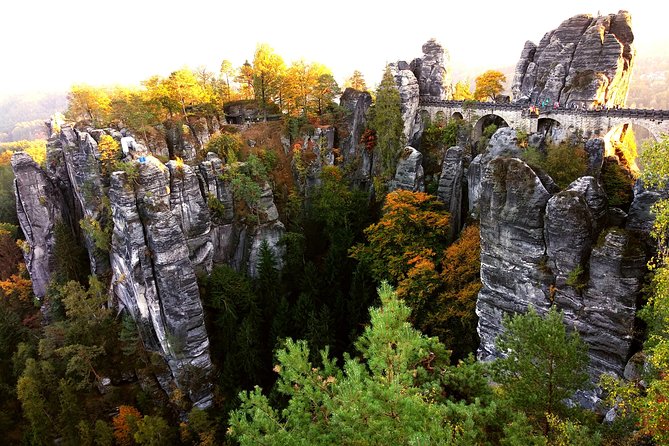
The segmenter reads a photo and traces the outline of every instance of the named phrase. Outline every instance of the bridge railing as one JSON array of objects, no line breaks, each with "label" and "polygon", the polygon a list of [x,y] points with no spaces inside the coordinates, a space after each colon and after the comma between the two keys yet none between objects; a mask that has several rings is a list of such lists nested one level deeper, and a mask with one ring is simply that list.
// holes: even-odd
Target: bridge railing
[{"label": "bridge railing", "polygon": [[[564,107],[555,108],[549,107],[539,107],[540,116],[546,116],[552,114],[575,115],[581,115],[590,117],[601,116],[646,119],[662,121],[669,120],[669,110],[647,109],[611,108],[587,109]],[[498,110],[527,110],[529,113],[529,107],[527,104],[513,103],[503,103],[470,101],[440,100],[430,97],[422,96],[419,101],[419,105],[424,106],[428,106],[450,108],[475,109]]]}]

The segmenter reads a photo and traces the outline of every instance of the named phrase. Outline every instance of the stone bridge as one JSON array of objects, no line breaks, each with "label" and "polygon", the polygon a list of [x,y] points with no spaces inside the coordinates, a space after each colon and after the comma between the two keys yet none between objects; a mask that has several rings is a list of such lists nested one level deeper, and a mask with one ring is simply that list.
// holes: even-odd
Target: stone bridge
[{"label": "stone bridge", "polygon": [[422,118],[429,117],[432,122],[454,118],[465,119],[473,124],[473,137],[480,137],[484,128],[491,123],[505,124],[512,128],[529,132],[550,131],[555,140],[561,140],[569,134],[580,130],[585,138],[602,137],[608,140],[617,131],[625,131],[630,125],[634,130],[638,140],[649,139],[659,140],[661,134],[669,134],[669,110],[617,109],[607,109],[597,110],[558,108],[539,108],[539,114],[530,113],[529,106],[516,103],[504,103],[461,101],[442,101],[421,97],[418,110]]}]

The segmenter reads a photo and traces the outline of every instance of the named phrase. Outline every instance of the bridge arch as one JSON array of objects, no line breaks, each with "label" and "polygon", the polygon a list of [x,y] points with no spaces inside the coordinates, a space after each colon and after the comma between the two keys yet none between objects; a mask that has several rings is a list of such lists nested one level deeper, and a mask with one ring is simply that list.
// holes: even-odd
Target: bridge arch
[{"label": "bridge arch", "polygon": [[474,141],[478,141],[483,135],[484,129],[492,124],[497,125],[497,128],[505,127],[509,127],[509,123],[505,119],[498,115],[493,113],[489,113],[479,118],[474,126],[473,131],[473,135]]},{"label": "bridge arch", "polygon": [[451,118],[451,119],[462,120],[464,119],[462,112],[456,111],[452,113]]},{"label": "bridge arch", "polygon": [[537,122],[537,132],[543,134],[546,140],[554,143],[558,143],[566,139],[568,130],[559,120],[552,117],[540,117]]}]

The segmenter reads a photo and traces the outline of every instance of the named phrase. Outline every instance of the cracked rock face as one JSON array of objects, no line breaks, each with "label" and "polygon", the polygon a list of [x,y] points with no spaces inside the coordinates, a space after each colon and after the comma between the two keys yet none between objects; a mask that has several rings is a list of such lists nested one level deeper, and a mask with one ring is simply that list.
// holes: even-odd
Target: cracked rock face
[{"label": "cracked rock face", "polygon": [[282,266],[283,248],[279,242],[285,232],[285,227],[279,219],[279,214],[273,199],[273,192],[268,182],[263,185],[260,198],[257,205],[259,221],[255,224],[245,223],[236,217],[242,213],[236,206],[244,205],[235,201],[232,186],[229,182],[220,177],[220,173],[225,169],[220,159],[213,153],[209,153],[206,160],[199,165],[203,190],[212,197],[216,198],[223,206],[223,215],[212,217],[211,232],[211,239],[213,246],[213,263],[224,263],[239,271],[245,271],[252,277],[256,277],[260,248],[263,242],[267,242],[269,248],[273,252],[279,268]]},{"label": "cracked rock face", "polygon": [[466,208],[464,205],[466,201],[467,187],[462,148],[457,145],[448,149],[445,154],[442,164],[442,168],[437,191],[437,196],[445,205],[450,215],[451,226],[450,229],[450,237],[454,240],[461,230],[466,214]]},{"label": "cracked rock face", "polygon": [[[136,163],[139,173],[135,184],[124,172],[114,172],[111,177],[110,194],[114,225],[111,258],[115,294],[135,319],[148,347],[159,352],[166,360],[177,386],[185,386],[188,373],[193,367],[207,374],[212,366],[209,355],[209,343],[204,323],[203,311],[188,243],[171,207],[170,184],[170,171],[153,157],[147,157],[146,163]],[[209,406],[213,397],[209,385],[188,388],[192,401],[201,408]]]},{"label": "cracked rock face", "polygon": [[538,45],[528,41],[524,47],[516,67],[512,89],[515,101],[528,101],[532,103],[540,103],[547,99],[565,105],[573,104],[588,108],[599,105],[612,107],[617,105],[625,106],[631,73],[635,58],[634,37],[631,27],[631,15],[625,11],[621,11],[616,14],[594,17],[587,15],[578,15],[564,21],[558,28],[547,33]]},{"label": "cracked rock face", "polygon": [[610,219],[606,194],[594,176],[585,176],[574,181],[562,192],[545,186],[551,183],[517,158],[510,158],[516,150],[512,147],[505,147],[503,140],[512,145],[512,138],[499,138],[500,143],[478,157],[481,177],[479,203],[481,227],[481,272],[482,288],[479,294],[476,311],[479,318],[478,332],[481,339],[478,355],[483,360],[498,357],[494,341],[502,331],[502,319],[505,314],[524,313],[531,304],[541,314],[554,305],[565,313],[565,325],[577,330],[589,347],[589,371],[595,383],[603,372],[621,376],[632,352],[635,329],[636,304],[645,272],[645,253],[639,239],[650,226],[653,217],[646,211],[661,194],[636,186],[633,218],[629,219],[627,229],[604,227]]},{"label": "cracked rock face", "polygon": [[441,44],[434,39],[431,39],[422,46],[423,57],[413,61],[411,67],[419,83],[419,87],[420,95],[439,100],[450,99],[452,94],[451,89],[451,80],[449,70],[448,72],[450,58],[448,53]]},{"label": "cracked rock face", "polygon": [[[102,181],[100,162],[100,155],[96,140],[88,132],[80,132],[69,126],[63,126],[59,136],[59,145],[62,149],[65,169],[69,183],[66,188],[66,194],[71,194],[76,203],[77,213],[91,221],[98,221],[103,227],[107,222],[107,216],[103,211],[103,205],[104,189]],[[83,235],[89,257],[91,272],[97,275],[105,275],[110,269],[108,253],[103,251],[96,247],[91,235],[84,231]],[[98,138],[106,132],[99,131]]]},{"label": "cracked rock face", "polygon": [[341,144],[342,155],[345,163],[350,165],[359,161],[359,166],[351,175],[353,181],[369,181],[373,174],[372,157],[370,152],[366,149],[365,144],[360,141],[367,124],[367,113],[372,103],[371,95],[367,92],[358,91],[348,87],[344,92],[340,99],[340,105],[348,111],[345,123],[346,127],[345,132],[346,136],[342,139]]},{"label": "cracked rock face", "polygon": [[15,176],[15,189],[18,219],[29,249],[23,251],[26,265],[31,277],[33,290],[37,298],[44,297],[51,275],[55,269],[53,253],[55,242],[54,231],[56,224],[67,221],[66,217],[67,211],[64,205],[64,200],[60,190],[41,168],[32,159],[29,155],[23,152],[16,152],[11,159],[11,163]]},{"label": "cracked rock face", "polygon": [[411,141],[413,134],[413,129],[417,114],[419,102],[419,86],[417,78],[405,62],[400,62],[389,65],[399,91],[401,103],[401,112],[402,120],[404,124],[403,133],[406,141]]},{"label": "cracked rock face", "polygon": [[395,177],[392,186],[392,190],[401,189],[409,190],[415,192],[424,192],[424,171],[422,165],[422,154],[414,148],[407,146],[403,151],[397,165]]},{"label": "cracked rock face", "polygon": [[514,158],[497,158],[487,163],[483,176],[480,199],[481,249],[481,280],[483,286],[478,297],[476,311],[479,318],[478,330],[481,341],[478,354],[482,360],[496,356],[495,340],[501,332],[502,316],[507,313],[524,313],[530,303],[541,312],[549,309],[548,290],[549,281],[542,267],[546,250],[544,238],[544,210],[550,196],[533,170],[522,161]]}]

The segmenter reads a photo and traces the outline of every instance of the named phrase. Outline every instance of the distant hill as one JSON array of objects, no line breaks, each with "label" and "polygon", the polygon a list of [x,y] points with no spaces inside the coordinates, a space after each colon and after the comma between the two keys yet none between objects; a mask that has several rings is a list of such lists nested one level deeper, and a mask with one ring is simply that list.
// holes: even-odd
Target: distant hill
[{"label": "distant hill", "polygon": [[66,92],[51,92],[49,93],[33,93],[0,97],[0,142],[6,142],[19,140],[44,138],[45,129],[43,122],[56,112],[62,112],[67,108]]},{"label": "distant hill", "polygon": [[629,107],[634,108],[659,109],[669,109],[669,58],[661,56],[656,56],[652,57],[638,57],[632,75],[627,103]]}]

